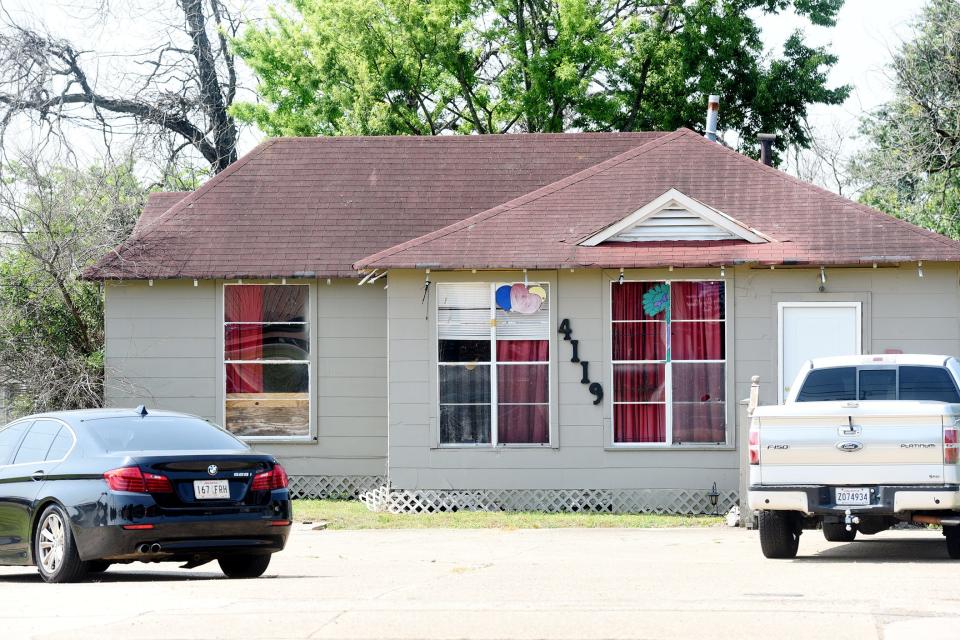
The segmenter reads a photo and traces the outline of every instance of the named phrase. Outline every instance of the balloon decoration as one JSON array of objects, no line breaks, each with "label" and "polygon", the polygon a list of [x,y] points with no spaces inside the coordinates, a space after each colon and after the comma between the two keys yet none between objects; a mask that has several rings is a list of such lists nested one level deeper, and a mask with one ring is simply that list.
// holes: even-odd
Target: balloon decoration
[{"label": "balloon decoration", "polygon": [[497,288],[495,298],[497,306],[505,311],[523,314],[532,314],[539,311],[546,298],[546,290],[540,285],[529,286],[519,283],[512,285],[503,285]]}]

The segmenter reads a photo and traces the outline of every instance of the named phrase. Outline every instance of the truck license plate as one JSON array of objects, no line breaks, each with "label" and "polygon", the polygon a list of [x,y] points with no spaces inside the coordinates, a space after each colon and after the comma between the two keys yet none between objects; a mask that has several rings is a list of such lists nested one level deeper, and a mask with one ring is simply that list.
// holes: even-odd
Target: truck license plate
[{"label": "truck license plate", "polygon": [[849,488],[835,488],[835,501],[836,505],[853,506],[861,506],[870,504],[870,493],[868,488]]},{"label": "truck license plate", "polygon": [[195,498],[201,500],[230,499],[229,480],[196,480],[194,483]]}]

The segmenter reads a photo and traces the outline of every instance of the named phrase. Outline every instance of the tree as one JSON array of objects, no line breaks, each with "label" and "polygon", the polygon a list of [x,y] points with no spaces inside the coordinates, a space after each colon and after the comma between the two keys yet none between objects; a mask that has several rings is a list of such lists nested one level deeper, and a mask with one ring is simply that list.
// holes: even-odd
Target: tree
[{"label": "tree", "polygon": [[574,129],[613,131],[702,127],[707,93],[721,95],[720,126],[738,132],[745,147],[754,149],[756,133],[776,130],[790,143],[807,146],[810,140],[803,126],[809,104],[838,104],[846,98],[848,87],[828,88],[826,74],[837,59],[822,48],[808,47],[799,31],[788,38],[781,57],[769,58],[763,51],[760,31],[750,12],[778,13],[790,8],[816,25],[832,25],[841,0],[424,0],[289,0],[286,10],[274,9],[266,25],[249,29],[236,42],[236,50],[258,75],[263,102],[235,104],[233,114],[273,135],[404,134],[554,132]]},{"label": "tree", "polygon": [[17,115],[31,118],[33,123],[57,134],[64,123],[96,127],[108,137],[115,125],[132,124],[136,133],[164,141],[171,166],[185,149],[194,149],[216,174],[237,159],[237,126],[229,111],[237,92],[237,71],[234,57],[226,43],[237,34],[241,23],[223,0],[177,0],[180,22],[165,30],[158,24],[159,42],[147,51],[133,52],[126,56],[132,68],[145,68],[145,72],[97,73],[105,57],[83,50],[66,40],[13,22],[7,13],[7,25],[0,32],[0,137]]},{"label": "tree", "polygon": [[861,201],[891,214],[960,239],[960,93],[960,5],[954,0],[931,0],[915,24],[913,40],[902,45],[893,58],[892,71],[894,99],[863,119],[861,130],[870,143],[869,147],[855,158],[852,169],[862,188]]},{"label": "tree", "polygon": [[104,366],[103,300],[97,284],[79,280],[81,270],[121,242],[130,233],[144,203],[147,193],[132,173],[133,159],[114,165],[102,165],[83,170],[45,164],[34,155],[22,156],[6,167],[0,187],[0,238],[4,239],[0,255],[0,383],[19,389],[14,401],[17,413],[101,406],[103,400]]}]

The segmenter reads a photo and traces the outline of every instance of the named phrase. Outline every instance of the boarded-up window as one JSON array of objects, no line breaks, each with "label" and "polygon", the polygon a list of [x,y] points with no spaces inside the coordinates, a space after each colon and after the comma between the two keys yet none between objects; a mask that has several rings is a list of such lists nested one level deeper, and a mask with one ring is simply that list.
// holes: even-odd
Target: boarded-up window
[{"label": "boarded-up window", "polygon": [[727,441],[725,373],[725,291],[723,282],[612,282],[613,431],[615,444],[723,444]]},{"label": "boarded-up window", "polygon": [[550,412],[549,407],[549,307],[546,284],[493,283],[441,283],[438,287],[438,362],[440,439],[443,445],[541,445],[549,443]]},{"label": "boarded-up window", "polygon": [[224,285],[224,359],[226,392],[225,427],[236,435],[250,437],[305,437],[310,435],[310,344],[308,314],[309,287],[305,285],[231,285]]}]

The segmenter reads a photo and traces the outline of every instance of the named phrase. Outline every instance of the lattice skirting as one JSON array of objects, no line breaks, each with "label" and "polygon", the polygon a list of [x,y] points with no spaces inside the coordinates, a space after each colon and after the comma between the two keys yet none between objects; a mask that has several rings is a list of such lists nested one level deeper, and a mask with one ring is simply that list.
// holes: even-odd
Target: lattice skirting
[{"label": "lattice skirting", "polygon": [[382,476],[307,476],[291,475],[289,487],[292,498],[332,499],[349,500],[357,499],[363,493],[368,492],[385,485],[386,479]]},{"label": "lattice skirting", "polygon": [[563,512],[642,513],[677,514],[724,514],[738,502],[738,491],[721,491],[716,508],[711,505],[708,495],[709,490],[665,489],[613,489],[555,490],[533,489],[455,490],[399,490],[382,486],[361,494],[359,498],[370,510],[397,513],[421,513],[465,510],[472,511],[530,511]]}]

